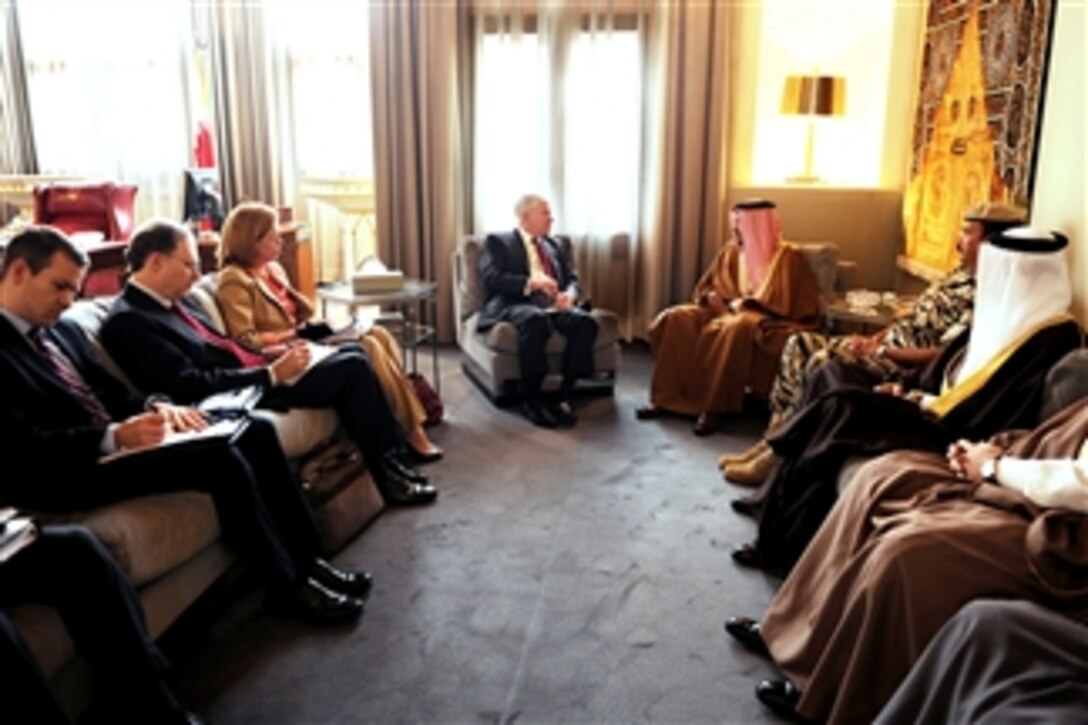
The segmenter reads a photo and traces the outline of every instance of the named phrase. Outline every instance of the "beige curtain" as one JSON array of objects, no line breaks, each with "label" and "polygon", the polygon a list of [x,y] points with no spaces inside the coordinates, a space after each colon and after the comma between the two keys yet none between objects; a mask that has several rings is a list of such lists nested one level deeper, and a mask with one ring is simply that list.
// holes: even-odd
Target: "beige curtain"
[{"label": "beige curtain", "polygon": [[[19,40],[16,13],[17,9],[15,3],[1,3],[0,8],[0,136],[4,139],[0,143],[0,174],[36,174],[37,166],[30,117],[22,48]],[[0,208],[0,219],[3,219],[4,209]]]},{"label": "beige curtain", "polygon": [[210,14],[212,61],[217,119],[218,160],[225,203],[228,209],[245,200],[261,201],[276,206],[293,204],[295,196],[291,141],[292,133],[285,83],[286,74],[286,54],[267,21],[268,16],[262,3],[244,3],[218,0],[205,8]]},{"label": "beige curtain", "polygon": [[645,145],[646,163],[642,178],[645,205],[638,236],[632,249],[634,283],[628,287],[628,322],[636,335],[643,335],[658,310],[688,298],[696,280],[721,245],[727,225],[723,207],[727,186],[726,147],[729,93],[729,20],[732,2],[667,2],[657,3],[651,22],[647,51],[651,66],[647,87],[646,106],[654,118],[648,127]]},{"label": "beige curtain", "polygon": [[439,340],[453,340],[450,259],[463,227],[464,183],[461,159],[459,35],[463,11],[454,2],[394,3],[374,3],[371,13],[371,64],[373,84],[374,159],[377,203],[378,255],[391,267],[402,269],[407,276],[438,282],[437,312]]}]

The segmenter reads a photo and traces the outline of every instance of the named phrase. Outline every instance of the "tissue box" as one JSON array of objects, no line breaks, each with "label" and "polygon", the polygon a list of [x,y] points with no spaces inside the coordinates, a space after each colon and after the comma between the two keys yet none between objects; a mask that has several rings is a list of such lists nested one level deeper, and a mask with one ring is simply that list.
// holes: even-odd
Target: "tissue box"
[{"label": "tissue box", "polygon": [[397,291],[403,288],[404,280],[403,272],[395,270],[386,270],[382,271],[376,271],[356,272],[352,277],[353,294],[361,295]]}]

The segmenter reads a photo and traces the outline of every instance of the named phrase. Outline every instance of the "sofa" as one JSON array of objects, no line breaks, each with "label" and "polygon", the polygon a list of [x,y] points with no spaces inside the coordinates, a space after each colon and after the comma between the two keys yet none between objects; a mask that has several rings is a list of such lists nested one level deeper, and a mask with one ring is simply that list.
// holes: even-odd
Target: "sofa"
[{"label": "sofa", "polygon": [[[221,540],[219,523],[210,495],[196,492],[174,492],[126,500],[101,508],[51,520],[82,523],[95,533],[111,552],[136,587],[145,612],[150,633],[156,639],[222,577],[241,563],[235,552]],[[70,710],[77,710],[86,700],[87,672],[56,611],[41,605],[21,605],[11,609],[10,614],[47,676],[52,677],[55,690]],[[322,499],[313,509],[328,553],[343,545],[383,509],[383,501],[368,472],[330,500]],[[258,410],[255,414],[269,419],[276,428],[286,454],[297,467],[318,454],[339,435],[337,418],[333,410],[297,410],[284,413]],[[109,299],[80,300],[64,315],[78,322],[98,349],[105,365],[120,379],[128,382],[97,343],[97,333],[109,308]],[[190,292],[222,330],[222,321],[214,297],[215,275],[207,275]]]}]

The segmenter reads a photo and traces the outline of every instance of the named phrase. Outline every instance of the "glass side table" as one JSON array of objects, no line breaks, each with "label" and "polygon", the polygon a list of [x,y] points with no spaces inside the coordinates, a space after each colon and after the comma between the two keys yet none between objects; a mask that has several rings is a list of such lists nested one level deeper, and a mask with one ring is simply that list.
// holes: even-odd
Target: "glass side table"
[{"label": "glass side table", "polygon": [[433,385],[440,394],[441,388],[438,366],[438,350],[435,326],[436,316],[435,306],[437,290],[437,283],[407,278],[400,289],[384,292],[361,294],[355,294],[349,281],[318,286],[317,295],[322,305],[322,315],[326,317],[329,303],[347,306],[349,315],[354,318],[359,307],[377,306],[383,308],[392,308],[390,312],[383,312],[374,322],[390,329],[400,341],[410,372],[417,372],[417,354],[420,346],[429,343],[431,348]]}]

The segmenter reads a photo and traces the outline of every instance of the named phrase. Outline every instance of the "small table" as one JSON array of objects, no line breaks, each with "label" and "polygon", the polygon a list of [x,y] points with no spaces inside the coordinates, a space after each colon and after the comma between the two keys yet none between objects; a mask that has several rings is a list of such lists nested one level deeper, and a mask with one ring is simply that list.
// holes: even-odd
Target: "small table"
[{"label": "small table", "polygon": [[896,306],[887,306],[882,303],[870,308],[859,308],[851,307],[844,298],[838,298],[828,303],[825,309],[828,325],[832,332],[857,332],[863,334],[868,334],[884,328],[890,324],[903,309],[905,300],[909,304],[909,300],[900,297],[899,302]]},{"label": "small table", "polygon": [[322,314],[326,316],[328,303],[345,305],[353,319],[358,308],[368,306],[392,306],[396,311],[391,315],[378,316],[377,323],[400,331],[399,339],[406,355],[410,354],[410,372],[417,372],[417,350],[420,345],[430,342],[432,354],[432,374],[436,391],[441,392],[441,386],[438,365],[438,351],[435,324],[436,318],[435,307],[437,283],[407,278],[400,289],[386,292],[355,294],[350,282],[339,282],[318,287],[317,296],[322,304]]}]

